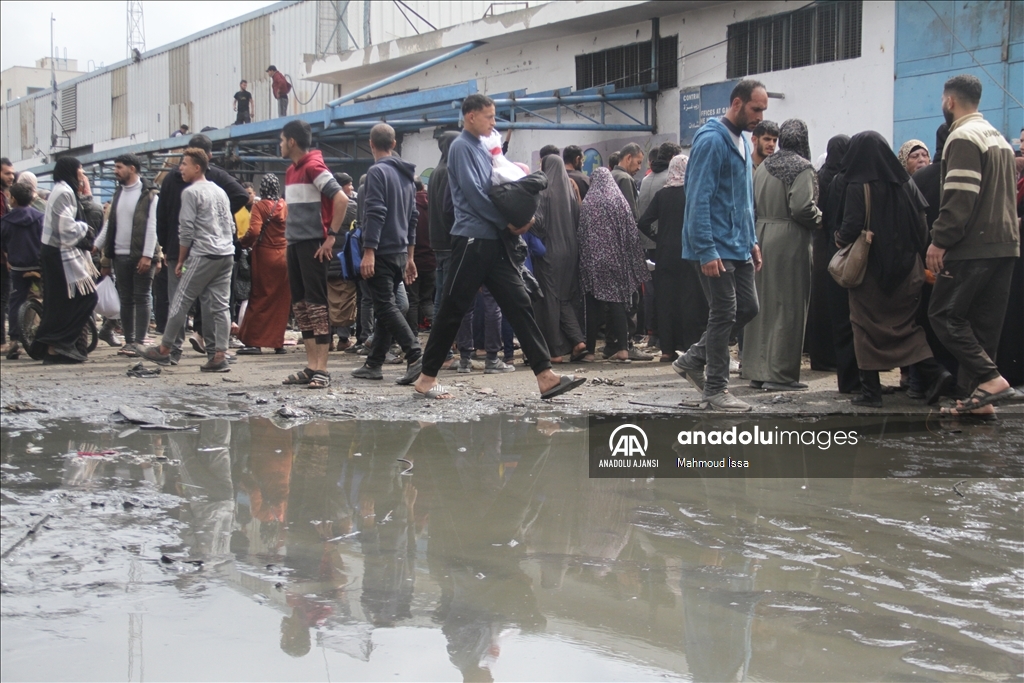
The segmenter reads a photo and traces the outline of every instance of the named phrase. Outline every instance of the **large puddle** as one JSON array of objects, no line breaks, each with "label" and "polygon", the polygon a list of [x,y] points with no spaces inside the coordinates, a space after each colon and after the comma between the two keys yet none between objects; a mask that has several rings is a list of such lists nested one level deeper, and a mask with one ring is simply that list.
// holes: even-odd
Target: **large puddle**
[{"label": "large puddle", "polygon": [[[1024,669],[1024,495],[1019,478],[726,479],[590,479],[584,417],[504,415],[461,424],[192,418],[195,431],[150,431],[118,423],[48,422],[42,428],[2,432],[2,680],[11,680],[933,680],[1022,680]],[[1021,453],[1020,421],[965,426],[944,445],[913,434],[909,449],[963,451]]]}]

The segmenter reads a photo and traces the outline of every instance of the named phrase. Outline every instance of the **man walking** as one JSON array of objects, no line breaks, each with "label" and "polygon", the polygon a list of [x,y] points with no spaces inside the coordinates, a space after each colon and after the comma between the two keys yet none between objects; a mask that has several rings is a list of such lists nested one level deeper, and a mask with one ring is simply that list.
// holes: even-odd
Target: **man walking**
[{"label": "man walking", "polygon": [[949,130],[941,161],[942,193],[939,214],[931,229],[932,242],[926,253],[927,268],[937,275],[928,309],[935,335],[959,362],[959,389],[973,392],[969,398],[947,412],[951,414],[992,414],[996,403],[1015,394],[997,368],[995,360],[1010,291],[1015,260],[1021,253],[1016,211],[1014,151],[1001,134],[978,113],[983,85],[976,76],[961,74],[946,80],[941,105]]},{"label": "man walking", "polygon": [[142,357],[162,365],[170,365],[178,330],[184,327],[189,310],[195,300],[199,298],[206,322],[204,332],[207,350],[212,346],[216,350],[199,369],[204,372],[230,372],[227,356],[230,331],[230,288],[233,263],[235,226],[226,192],[206,178],[210,155],[200,148],[187,148],[184,153],[179,169],[183,180],[190,184],[181,195],[176,273],[179,280],[170,308],[168,322],[160,344],[142,351]]},{"label": "man walking", "polygon": [[552,398],[580,386],[586,380],[569,376],[558,376],[552,372],[548,349],[533,315],[530,299],[517,268],[511,262],[499,231],[507,228],[516,236],[523,234],[532,226],[533,221],[524,226],[509,226],[487,195],[491,183],[491,156],[480,142],[480,137],[489,135],[494,128],[495,106],[491,99],[481,94],[474,94],[464,99],[462,107],[464,130],[451,146],[448,157],[448,177],[456,216],[452,234],[452,254],[451,267],[445,281],[441,307],[435,319],[423,358],[423,370],[415,384],[417,395],[424,398],[443,399],[453,397],[446,388],[437,384],[437,376],[461,324],[481,285],[486,285],[511,323],[521,343],[524,354],[534,371],[542,398]]},{"label": "man walking", "polygon": [[364,365],[351,373],[354,378],[378,380],[384,378],[381,369],[393,339],[400,345],[407,361],[407,373],[396,382],[402,385],[413,384],[422,369],[422,351],[418,340],[396,303],[395,291],[399,282],[412,283],[417,277],[414,255],[418,214],[416,205],[415,166],[391,154],[396,142],[394,129],[386,123],[378,123],[370,131],[370,148],[376,163],[368,170],[362,201],[364,206],[363,247],[360,275],[366,283],[373,302],[374,320],[373,342]]},{"label": "man walking", "polygon": [[247,81],[243,79],[240,83],[240,90],[235,93],[233,107],[237,113],[235,125],[241,124],[250,123],[252,119],[252,95],[247,89]]},{"label": "man walking", "polygon": [[734,87],[730,97],[730,106],[723,118],[710,120],[696,133],[686,174],[687,196],[683,226],[683,259],[694,261],[710,309],[707,328],[699,341],[673,363],[674,370],[703,392],[703,408],[733,412],[747,412],[752,406],[729,393],[729,337],[734,325],[741,328],[758,314],[758,302],[753,275],[761,266],[761,256],[756,240],[752,191],[752,150],[741,133],[753,130],[761,120],[768,105],[767,91],[762,83],[745,79]]},{"label": "man walking", "polygon": [[[157,238],[164,253],[165,267],[167,271],[167,296],[169,302],[175,299],[180,278],[177,274],[179,247],[179,220],[183,193],[190,183],[184,180],[180,167],[167,174],[162,183],[156,221]],[[228,197],[232,216],[248,203],[250,197],[242,185],[226,171],[210,163],[203,176],[224,191]],[[174,334],[171,352],[171,364],[176,365],[180,359],[186,334],[186,323],[174,331],[165,325],[165,331]],[[212,157],[212,142],[206,135],[198,134],[190,139],[188,147],[202,149],[208,158]],[[192,345],[199,353],[207,353],[204,342],[193,336]],[[196,332],[199,333],[201,313],[196,317]]]},{"label": "man walking", "polygon": [[115,159],[114,173],[119,185],[113,196],[104,235],[105,241],[97,245],[102,249],[101,273],[107,275],[113,270],[120,301],[120,315],[125,344],[118,354],[133,357],[137,355],[136,345],[143,345],[150,321],[152,284],[156,269],[152,259],[157,248],[156,221],[159,194],[152,183],[139,177],[140,161],[134,154],[122,154]]},{"label": "man walking", "polygon": [[291,91],[292,87],[282,73],[278,71],[274,65],[270,65],[265,72],[271,75],[272,83],[272,92],[274,97],[278,103],[278,116],[283,117],[288,115],[289,94]]},{"label": "man walking", "polygon": [[348,198],[325,164],[320,150],[310,150],[312,135],[309,123],[295,119],[284,126],[280,135],[281,156],[292,161],[285,174],[285,199],[288,205],[285,233],[287,244],[287,262],[293,312],[304,342],[307,358],[307,367],[284,380],[284,384],[306,385],[310,388],[328,388],[331,376],[327,370],[329,344],[331,336],[327,292],[327,263],[333,256],[333,247],[346,213]]}]

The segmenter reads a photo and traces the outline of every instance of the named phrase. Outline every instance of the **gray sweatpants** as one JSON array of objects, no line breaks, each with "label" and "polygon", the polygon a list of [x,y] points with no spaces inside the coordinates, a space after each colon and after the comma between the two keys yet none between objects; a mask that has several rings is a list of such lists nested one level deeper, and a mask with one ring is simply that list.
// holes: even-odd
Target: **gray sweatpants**
[{"label": "gray sweatpants", "polygon": [[230,290],[233,259],[231,255],[212,258],[192,254],[185,261],[185,270],[180,279],[175,278],[172,273],[169,278],[170,309],[162,344],[171,349],[171,354],[180,356],[188,313],[194,301],[199,298],[203,319],[203,336],[208,355],[213,348],[218,352],[227,352],[230,332]]}]

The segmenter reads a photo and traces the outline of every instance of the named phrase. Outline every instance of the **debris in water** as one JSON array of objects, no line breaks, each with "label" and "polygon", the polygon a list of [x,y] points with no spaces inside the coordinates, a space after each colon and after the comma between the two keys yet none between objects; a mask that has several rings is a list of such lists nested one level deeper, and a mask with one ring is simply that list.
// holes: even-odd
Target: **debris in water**
[{"label": "debris in water", "polygon": [[288,405],[285,405],[277,411],[278,415],[285,418],[297,418],[304,417],[308,415],[306,411],[292,407]]},{"label": "debris in water", "polygon": [[144,425],[149,424],[164,424],[166,421],[166,416],[159,410],[144,408],[136,408],[126,405],[120,405],[117,412],[128,421],[134,424]]},{"label": "debris in water", "polygon": [[962,484],[965,483],[965,479],[954,484],[952,488],[955,493],[961,498],[965,498],[964,494],[960,491],[957,487]]},{"label": "debris in water", "polygon": [[138,378],[151,378],[159,376],[161,374],[161,370],[159,367],[155,368],[147,368],[141,361],[127,370],[127,376]]},{"label": "debris in water", "polygon": [[47,514],[25,533],[25,535],[0,555],[0,560],[5,559],[15,550],[21,545],[30,537],[36,534],[40,528],[51,529],[43,525],[51,518],[51,514]]}]

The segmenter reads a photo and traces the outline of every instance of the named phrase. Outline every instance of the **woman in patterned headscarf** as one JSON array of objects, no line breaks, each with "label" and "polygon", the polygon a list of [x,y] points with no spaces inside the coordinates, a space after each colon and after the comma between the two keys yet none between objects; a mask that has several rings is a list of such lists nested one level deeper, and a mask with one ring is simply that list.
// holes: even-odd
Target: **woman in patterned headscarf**
[{"label": "woman in patterned headscarf", "polygon": [[586,314],[587,354],[582,360],[592,361],[603,307],[608,306],[608,321],[604,357],[614,362],[629,363],[626,306],[641,284],[650,278],[632,211],[608,169],[599,168],[591,175],[591,185],[581,205],[578,235],[580,259],[580,282],[586,297]]},{"label": "woman in patterned headscarf", "polygon": [[900,148],[898,155],[899,162],[907,171],[910,176],[913,176],[916,171],[927,166],[931,163],[929,151],[926,144],[920,140],[912,139],[904,143]]},{"label": "woman in patterned headscarf", "polygon": [[692,344],[698,342],[707,324],[708,308],[696,270],[682,259],[682,226],[686,200],[684,185],[688,156],[678,154],[670,160],[665,184],[653,197],[638,224],[638,229],[655,242],[654,296],[661,353],[660,362],[674,362],[678,351],[685,352]]},{"label": "woman in patterned headscarf", "polygon": [[286,202],[280,195],[280,182],[275,174],[265,174],[260,185],[260,200],[252,206],[249,229],[240,241],[242,246],[252,250],[252,288],[246,313],[238,337],[246,346],[237,353],[249,355],[262,353],[262,347],[273,348],[278,353],[283,353],[284,336],[291,308],[291,298],[288,281],[286,255],[285,224],[288,212]]},{"label": "woman in patterned headscarf", "polygon": [[742,367],[742,377],[751,380],[752,387],[775,391],[806,389],[806,385],[799,382],[802,350],[812,278],[812,232],[821,228],[821,212],[817,206],[818,182],[811,162],[807,126],[802,120],[791,119],[781,124],[778,150],[764,161],[754,174],[757,240],[762,252],[763,268],[754,276],[761,313],[745,327]]}]

